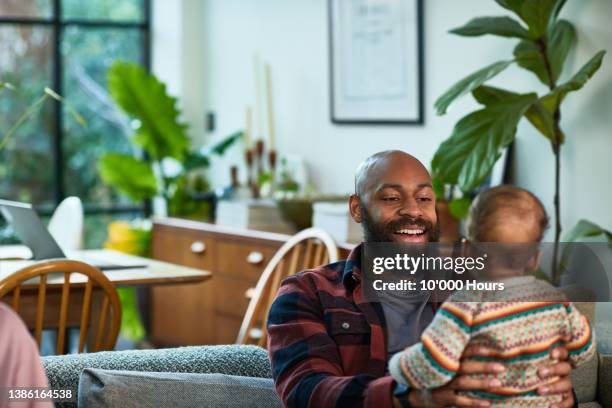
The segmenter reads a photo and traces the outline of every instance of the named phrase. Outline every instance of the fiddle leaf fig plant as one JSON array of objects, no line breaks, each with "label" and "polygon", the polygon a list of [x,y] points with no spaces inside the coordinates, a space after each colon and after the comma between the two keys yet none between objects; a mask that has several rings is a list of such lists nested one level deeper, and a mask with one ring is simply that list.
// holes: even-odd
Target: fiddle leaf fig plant
[{"label": "fiddle leaf fig plant", "polygon": [[[552,267],[554,281],[558,283],[557,268],[558,246],[561,234],[560,209],[560,152],[566,137],[560,126],[562,103],[569,94],[582,88],[601,66],[606,51],[598,51],[576,72],[567,79],[562,80],[565,61],[576,41],[576,30],[570,21],[558,17],[567,0],[494,0],[502,7],[512,12],[517,17],[499,16],[474,18],[463,26],[449,31],[456,35],[467,37],[491,35],[518,40],[513,52],[513,58],[495,62],[479,70],[459,81],[437,99],[434,106],[438,115],[443,115],[459,97],[470,93],[482,107],[460,119],[455,126],[449,138],[440,145],[432,160],[432,172],[438,186],[458,186],[463,196],[462,201],[451,205],[457,207],[457,215],[465,214],[465,202],[490,174],[495,163],[515,138],[519,122],[525,117],[550,144],[555,161],[555,240]],[[514,64],[536,76],[546,89],[541,95],[536,92],[521,93],[486,85],[488,81]],[[439,197],[445,190],[439,187]]]}]

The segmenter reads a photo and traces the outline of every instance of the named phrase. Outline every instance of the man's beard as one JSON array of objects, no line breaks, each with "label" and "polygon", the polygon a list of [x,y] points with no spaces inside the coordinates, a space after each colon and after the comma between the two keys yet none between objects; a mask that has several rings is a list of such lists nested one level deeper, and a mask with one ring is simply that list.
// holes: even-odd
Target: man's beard
[{"label": "man's beard", "polygon": [[360,211],[362,222],[361,221],[365,242],[393,242],[392,235],[398,230],[408,225],[421,227],[425,229],[427,236],[428,242],[438,242],[440,234],[439,223],[433,224],[431,222],[420,217],[416,218],[407,216],[404,216],[387,224],[377,224],[370,215],[366,208],[362,204]]}]

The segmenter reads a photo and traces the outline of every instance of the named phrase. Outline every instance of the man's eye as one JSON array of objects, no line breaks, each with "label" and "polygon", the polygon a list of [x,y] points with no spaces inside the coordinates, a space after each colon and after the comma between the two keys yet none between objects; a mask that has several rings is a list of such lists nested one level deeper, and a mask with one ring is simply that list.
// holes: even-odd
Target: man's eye
[{"label": "man's eye", "polygon": [[429,197],[419,197],[418,200],[422,202],[429,202],[433,200]]},{"label": "man's eye", "polygon": [[399,200],[399,197],[383,197],[383,201],[395,201]]}]

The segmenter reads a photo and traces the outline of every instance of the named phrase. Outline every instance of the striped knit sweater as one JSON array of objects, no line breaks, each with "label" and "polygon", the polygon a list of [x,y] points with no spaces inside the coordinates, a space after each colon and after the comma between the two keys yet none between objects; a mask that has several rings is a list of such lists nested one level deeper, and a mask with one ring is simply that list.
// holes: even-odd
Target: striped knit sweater
[{"label": "striped knit sweater", "polygon": [[542,397],[537,395],[536,389],[545,383],[537,376],[538,369],[551,364],[550,352],[558,345],[563,345],[568,349],[572,365],[577,366],[591,358],[595,352],[594,334],[591,330],[588,320],[569,302],[563,301],[563,295],[548,283],[529,276],[506,279],[502,300],[499,293],[485,292],[456,292],[444,303],[429,326],[423,333],[420,342],[395,355],[391,360],[389,370],[397,382],[419,389],[439,387],[449,382],[457,373],[463,351],[469,345],[486,345],[494,350],[494,356],[479,359],[499,361],[505,364],[506,372],[489,377],[500,379],[502,386],[488,392],[473,392],[468,395],[490,399],[496,407],[546,406],[559,401],[560,397]]}]

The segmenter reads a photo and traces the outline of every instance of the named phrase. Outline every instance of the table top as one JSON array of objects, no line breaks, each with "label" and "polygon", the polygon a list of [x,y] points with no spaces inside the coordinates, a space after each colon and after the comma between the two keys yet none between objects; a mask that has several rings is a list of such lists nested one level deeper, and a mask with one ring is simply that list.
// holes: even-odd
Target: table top
[{"label": "table top", "polygon": [[[85,250],[76,252],[80,258],[85,257],[89,259],[99,260],[108,263],[123,265],[143,265],[143,267],[124,269],[108,270],[102,271],[115,286],[163,285],[174,284],[197,283],[209,280],[212,274],[208,271],[201,270],[126,254],[112,250],[103,249],[101,250]],[[24,260],[0,260],[0,281],[23,268],[42,261]],[[60,286],[64,281],[63,274],[53,274],[48,277],[48,286]],[[71,284],[86,283],[86,276],[78,274],[71,274]],[[36,284],[37,279],[30,281],[32,285]]]}]

